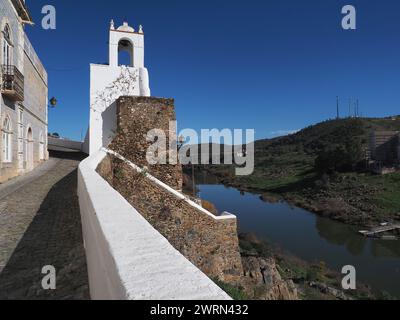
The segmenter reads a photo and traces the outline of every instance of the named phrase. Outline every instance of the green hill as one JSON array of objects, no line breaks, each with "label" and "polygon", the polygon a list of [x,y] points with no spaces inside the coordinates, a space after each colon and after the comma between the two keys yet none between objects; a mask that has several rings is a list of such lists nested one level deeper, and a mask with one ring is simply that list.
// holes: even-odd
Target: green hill
[{"label": "green hill", "polygon": [[[198,170],[205,170],[217,176],[222,183],[236,187],[242,190],[261,193],[265,199],[278,196],[283,198],[296,205],[320,214],[349,223],[360,225],[370,225],[389,220],[400,220],[400,173],[396,173],[380,176],[354,169],[355,164],[365,158],[370,135],[373,130],[391,130],[400,131],[400,116],[385,118],[352,118],[326,121],[306,128],[293,135],[266,140],[257,141],[255,145],[255,171],[251,176],[239,177],[234,175],[234,166],[199,166]],[[323,173],[315,163],[319,155],[322,166],[326,165],[326,155],[342,156],[333,163],[343,161],[344,165],[333,170],[326,170],[327,174]]]}]

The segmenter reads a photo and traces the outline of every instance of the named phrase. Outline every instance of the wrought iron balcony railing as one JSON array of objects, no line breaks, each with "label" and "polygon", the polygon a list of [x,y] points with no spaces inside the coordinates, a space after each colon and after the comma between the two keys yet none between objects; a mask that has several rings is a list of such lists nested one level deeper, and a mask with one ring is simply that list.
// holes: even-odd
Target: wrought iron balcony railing
[{"label": "wrought iron balcony railing", "polygon": [[17,67],[12,65],[2,65],[1,69],[2,73],[1,78],[1,90],[2,94],[6,96],[10,99],[16,101],[24,101],[24,77]]}]

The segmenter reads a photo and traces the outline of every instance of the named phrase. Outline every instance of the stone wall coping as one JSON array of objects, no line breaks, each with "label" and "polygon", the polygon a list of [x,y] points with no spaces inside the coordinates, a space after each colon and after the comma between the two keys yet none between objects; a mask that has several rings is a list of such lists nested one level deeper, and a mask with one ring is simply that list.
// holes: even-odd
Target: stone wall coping
[{"label": "stone wall coping", "polygon": [[95,300],[230,300],[230,297],[178,251],[134,208],[96,172],[96,168],[107,155],[106,151],[102,150],[81,162],[78,172],[78,191],[82,220],[83,232],[88,270],[91,298]]},{"label": "stone wall coping", "polygon": [[146,178],[148,179],[176,197],[181,200],[183,200],[191,206],[215,220],[228,220],[237,219],[237,217],[231,213],[225,212],[220,216],[217,216],[213,214],[178,191],[174,189],[169,186],[148,173],[143,169],[133,163],[121,155],[113,151],[106,148],[102,148],[103,151],[116,157],[121,160],[132,168],[139,173],[146,173]]}]

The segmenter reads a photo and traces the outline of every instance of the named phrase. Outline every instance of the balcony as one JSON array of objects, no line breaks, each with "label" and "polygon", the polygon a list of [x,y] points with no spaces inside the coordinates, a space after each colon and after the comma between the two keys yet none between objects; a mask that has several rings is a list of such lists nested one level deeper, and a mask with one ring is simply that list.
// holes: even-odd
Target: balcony
[{"label": "balcony", "polygon": [[1,70],[2,70],[1,93],[5,96],[11,100],[16,101],[24,101],[24,77],[21,73],[15,66],[9,65],[2,65]]}]

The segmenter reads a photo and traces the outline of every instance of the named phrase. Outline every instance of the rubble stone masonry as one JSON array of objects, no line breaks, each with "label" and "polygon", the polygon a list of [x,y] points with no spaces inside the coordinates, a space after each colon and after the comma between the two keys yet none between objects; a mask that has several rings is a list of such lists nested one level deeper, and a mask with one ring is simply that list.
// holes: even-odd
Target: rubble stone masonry
[{"label": "rubble stone masonry", "polygon": [[[191,262],[211,278],[216,278],[229,283],[234,283],[238,282],[243,273],[237,230],[237,220],[233,218],[218,218],[199,209],[147,178],[147,173],[139,173],[128,164],[112,155],[108,155],[99,166],[97,170],[101,176],[105,179],[139,212],[179,251]],[[173,188],[180,191],[182,184],[182,170],[180,165],[164,165],[148,166],[146,159],[146,151],[150,144],[146,139],[147,132],[154,128],[169,130],[169,121],[175,120],[174,100],[168,99],[137,97],[123,97],[118,100],[118,127],[116,137],[108,148],[141,168],[148,167],[148,173]],[[176,132],[169,132],[168,138],[176,136]]]},{"label": "rubble stone masonry", "polygon": [[180,165],[163,164],[149,165],[146,156],[147,151],[154,141],[147,141],[147,136],[150,131],[155,129],[163,131],[166,135],[168,147],[170,140],[176,141],[176,131],[170,131],[170,121],[176,121],[174,103],[174,99],[169,99],[149,97],[135,97],[122,97],[117,100],[117,130],[116,135],[109,148],[140,167],[147,167],[150,174],[177,190],[182,190],[182,169]]}]

